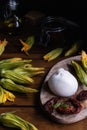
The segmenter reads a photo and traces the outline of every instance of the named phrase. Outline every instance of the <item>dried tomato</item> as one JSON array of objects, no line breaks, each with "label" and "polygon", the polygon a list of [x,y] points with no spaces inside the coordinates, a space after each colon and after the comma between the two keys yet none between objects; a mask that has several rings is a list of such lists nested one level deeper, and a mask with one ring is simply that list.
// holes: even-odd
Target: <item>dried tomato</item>
[{"label": "dried tomato", "polygon": [[87,90],[84,90],[82,91],[78,94],[76,98],[78,99],[76,100],[82,101],[87,99]]},{"label": "dried tomato", "polygon": [[45,111],[49,113],[49,114],[53,113],[54,107],[53,108],[54,104],[56,104],[57,101],[61,101],[61,98],[59,97],[54,97],[52,98],[45,103],[44,106]]},{"label": "dried tomato", "polygon": [[67,107],[65,107],[61,105],[56,109],[57,111],[58,112],[62,114],[72,114],[79,113],[81,111],[82,107],[79,101],[75,99],[69,98],[69,99],[63,102],[63,103],[67,105]]}]

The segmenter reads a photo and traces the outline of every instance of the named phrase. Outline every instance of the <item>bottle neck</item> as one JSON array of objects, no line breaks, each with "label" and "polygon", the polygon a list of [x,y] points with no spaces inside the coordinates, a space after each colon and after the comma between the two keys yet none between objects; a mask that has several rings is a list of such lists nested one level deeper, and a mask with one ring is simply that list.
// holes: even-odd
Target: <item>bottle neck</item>
[{"label": "bottle neck", "polygon": [[7,5],[10,10],[13,11],[17,10],[18,4],[19,6],[19,1],[17,0],[9,0]]},{"label": "bottle neck", "polygon": [[17,15],[18,5],[19,7],[19,1],[17,0],[8,0],[5,5],[4,18],[5,19],[6,19],[15,15]]}]

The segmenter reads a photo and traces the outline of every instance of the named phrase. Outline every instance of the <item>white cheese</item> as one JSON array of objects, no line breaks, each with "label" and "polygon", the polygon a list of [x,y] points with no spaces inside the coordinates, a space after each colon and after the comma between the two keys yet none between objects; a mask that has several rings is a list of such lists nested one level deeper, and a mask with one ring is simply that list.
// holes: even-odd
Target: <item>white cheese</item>
[{"label": "white cheese", "polygon": [[67,97],[71,96],[75,94],[78,88],[78,82],[76,78],[68,71],[62,68],[61,68],[55,72],[48,80],[48,84],[51,91],[55,94],[63,97]]}]

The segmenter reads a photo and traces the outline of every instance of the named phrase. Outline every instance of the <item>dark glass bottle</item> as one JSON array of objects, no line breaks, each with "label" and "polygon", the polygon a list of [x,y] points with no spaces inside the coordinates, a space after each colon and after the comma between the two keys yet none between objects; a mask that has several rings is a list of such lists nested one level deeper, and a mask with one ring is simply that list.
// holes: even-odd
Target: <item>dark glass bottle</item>
[{"label": "dark glass bottle", "polygon": [[2,8],[1,19],[3,19],[3,31],[9,34],[15,34],[19,32],[22,26],[22,21],[18,14],[18,10],[20,5],[20,1],[18,0],[4,0],[6,1],[3,0],[4,5],[3,3]]}]

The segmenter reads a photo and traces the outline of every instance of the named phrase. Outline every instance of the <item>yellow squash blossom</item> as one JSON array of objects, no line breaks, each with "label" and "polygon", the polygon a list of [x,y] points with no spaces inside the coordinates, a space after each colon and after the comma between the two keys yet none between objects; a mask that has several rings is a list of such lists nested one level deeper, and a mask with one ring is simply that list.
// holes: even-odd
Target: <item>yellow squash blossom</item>
[{"label": "yellow squash blossom", "polygon": [[26,52],[30,49],[28,48],[30,48],[28,44],[21,39],[19,39],[21,43],[23,46],[24,47],[20,50]]},{"label": "yellow squash blossom", "polygon": [[73,43],[69,50],[66,51],[64,56],[70,56],[74,54],[79,50],[80,46],[80,42],[79,41],[74,43]]},{"label": "yellow squash blossom", "polygon": [[29,36],[25,42],[21,39],[19,39],[19,40],[23,46],[21,50],[22,51],[24,51],[28,56],[28,51],[30,50],[34,43],[34,37],[33,36]]},{"label": "yellow squash blossom", "polygon": [[7,100],[13,102],[14,102],[15,97],[14,94],[13,94],[10,92],[4,89],[0,86],[0,104],[5,103],[6,103]]},{"label": "yellow squash blossom", "polygon": [[73,60],[71,62],[73,67],[74,67],[76,74],[78,78],[81,83],[87,86],[87,74],[79,63]]},{"label": "yellow squash blossom", "polygon": [[0,55],[2,55],[2,53],[3,53],[8,42],[5,38],[2,42],[0,39]]},{"label": "yellow squash blossom", "polygon": [[38,130],[36,126],[29,122],[23,119],[12,112],[8,112],[4,113],[1,113],[0,116],[0,123],[4,124],[2,125],[7,127],[10,128],[16,128],[22,130]]},{"label": "yellow squash blossom", "polygon": [[49,52],[45,55],[43,56],[44,60],[50,61],[55,59],[56,58],[60,55],[61,55],[62,51],[63,53],[63,48],[57,48]]},{"label": "yellow squash blossom", "polygon": [[81,58],[82,64],[86,72],[87,70],[87,56],[86,52],[82,50],[81,54]]}]

